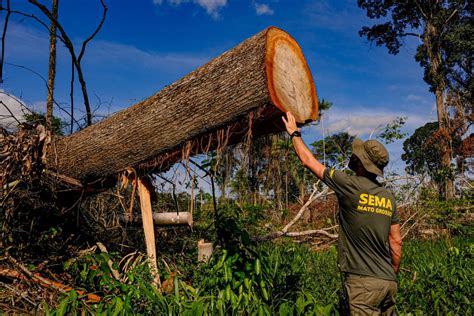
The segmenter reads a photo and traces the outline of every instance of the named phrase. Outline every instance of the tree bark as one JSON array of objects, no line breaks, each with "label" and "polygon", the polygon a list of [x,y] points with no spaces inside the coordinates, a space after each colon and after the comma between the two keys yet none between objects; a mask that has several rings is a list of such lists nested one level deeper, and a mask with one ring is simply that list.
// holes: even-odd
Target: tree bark
[{"label": "tree bark", "polygon": [[[436,82],[435,94],[437,114],[439,126],[439,136],[445,138],[439,142],[441,150],[441,164],[444,170],[447,171],[451,170],[451,149],[450,145],[449,120],[445,107],[444,93],[446,86],[445,81],[440,77],[441,55],[438,46],[435,42],[439,32],[433,23],[428,21],[426,27],[424,41],[430,63],[430,71],[432,76]],[[440,192],[443,197],[447,200],[452,199],[454,195],[454,190],[453,181],[449,175],[444,178]]]},{"label": "tree bark", "polygon": [[[56,24],[51,20],[50,33],[50,53],[49,58],[48,81],[48,90],[46,110],[46,121],[47,129],[51,131],[52,130],[53,110],[54,90],[56,70]],[[58,17],[58,0],[52,0],[52,15],[57,21]]]},{"label": "tree bark", "polygon": [[284,31],[271,27],[255,35],[147,99],[96,124],[56,142],[49,154],[49,168],[55,169],[61,174],[87,182],[112,176],[130,166],[143,173],[164,171],[177,161],[230,144],[244,141],[285,129],[281,121],[282,111],[291,111],[300,123],[316,119],[318,114],[317,97],[312,77],[301,50],[295,40]]}]

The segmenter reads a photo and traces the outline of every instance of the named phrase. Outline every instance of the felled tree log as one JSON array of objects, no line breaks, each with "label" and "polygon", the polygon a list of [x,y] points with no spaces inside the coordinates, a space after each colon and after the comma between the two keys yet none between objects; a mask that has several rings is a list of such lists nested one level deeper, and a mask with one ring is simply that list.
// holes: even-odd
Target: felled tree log
[{"label": "felled tree log", "polygon": [[94,125],[57,141],[49,154],[49,167],[66,176],[88,182],[114,175],[130,166],[139,172],[163,171],[175,162],[189,156],[216,149],[228,144],[240,142],[247,139],[283,130],[281,119],[282,111],[291,111],[300,123],[316,119],[318,114],[318,103],[313,79],[299,46],[291,36],[279,29],[270,27],[248,39],[145,100]]},{"label": "felled tree log", "polygon": [[[186,225],[193,226],[193,218],[192,213],[188,212],[152,212],[153,223],[160,226],[175,225]],[[119,220],[127,222],[131,221],[131,217],[127,215],[119,216]],[[141,217],[134,217],[133,220],[138,221]]]},{"label": "felled tree log", "polygon": [[187,225],[192,226],[193,222],[193,218],[191,213],[189,212],[166,212],[164,213],[154,213],[153,216],[154,223],[158,225]]}]

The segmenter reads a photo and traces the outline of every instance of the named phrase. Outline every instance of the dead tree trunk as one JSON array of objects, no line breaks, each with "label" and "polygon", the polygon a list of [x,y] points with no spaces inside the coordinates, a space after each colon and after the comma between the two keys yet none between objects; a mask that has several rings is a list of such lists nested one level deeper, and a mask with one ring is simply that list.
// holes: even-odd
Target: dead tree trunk
[{"label": "dead tree trunk", "polygon": [[[48,90],[46,110],[46,123],[48,130],[52,131],[53,111],[54,93],[56,70],[56,24],[51,20],[50,33],[50,54],[49,58],[48,81]],[[58,0],[52,0],[52,14],[57,21],[58,17]]]},{"label": "dead tree trunk", "polygon": [[294,39],[284,31],[271,27],[253,36],[145,100],[81,131],[57,141],[49,154],[49,167],[56,170],[61,174],[87,182],[114,175],[130,166],[141,172],[164,171],[173,163],[187,157],[258,136],[284,129],[281,119],[282,111],[291,111],[300,123],[316,119],[318,114],[317,97],[312,77],[300,48]]}]

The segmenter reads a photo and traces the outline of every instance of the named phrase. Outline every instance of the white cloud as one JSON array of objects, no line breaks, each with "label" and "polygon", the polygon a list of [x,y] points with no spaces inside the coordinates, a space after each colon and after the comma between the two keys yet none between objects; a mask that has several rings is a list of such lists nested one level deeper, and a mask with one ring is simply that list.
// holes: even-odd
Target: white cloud
[{"label": "white cloud", "polygon": [[[411,130],[422,125],[430,120],[428,118],[413,114],[388,111],[381,109],[352,109],[349,111],[335,110],[331,110],[324,114],[323,121],[325,134],[329,135],[340,132],[346,132],[352,135],[361,137],[364,136],[368,136],[372,133],[375,135],[379,133],[381,129],[387,124],[391,122],[398,117],[402,116],[406,116],[407,118],[404,130]],[[320,129],[322,124],[318,124],[317,129]]]},{"label": "white cloud", "polygon": [[27,113],[27,109],[23,105],[20,100],[16,98],[11,96],[0,89],[0,126],[6,129],[11,129],[15,128],[18,123],[17,120],[21,122],[24,121],[23,114]]},{"label": "white cloud", "polygon": [[274,11],[268,6],[270,5],[264,4],[255,3],[255,8],[257,16],[258,15],[273,15]]},{"label": "white cloud", "polygon": [[8,61],[11,59],[17,59],[18,57],[22,57],[22,59],[32,60],[39,56],[46,58],[49,56],[49,41],[48,34],[23,24],[12,22],[10,22],[8,26],[9,27],[8,34],[8,45],[6,49],[6,55],[5,60]]},{"label": "white cloud", "polygon": [[[434,118],[412,112],[402,111],[395,108],[391,108],[387,106],[382,105],[377,107],[355,107],[346,109],[342,108],[332,108],[324,113],[322,121],[315,125],[311,126],[313,133],[306,133],[308,143],[339,132],[347,132],[351,135],[356,136],[366,141],[374,130],[372,140],[376,137],[384,126],[400,116],[407,117],[406,122],[401,132],[407,132],[408,136],[412,134],[414,130],[428,122]],[[403,173],[405,163],[400,159],[403,152],[403,139],[387,145],[386,146],[390,154],[390,161],[389,170]],[[322,132],[324,127],[324,134]]]},{"label": "white cloud", "polygon": [[196,0],[194,1],[202,7],[205,8],[207,13],[212,17],[215,18],[219,18],[219,10],[225,6],[227,5],[227,0]]},{"label": "white cloud", "polygon": [[369,135],[380,126],[383,126],[392,121],[397,116],[387,115],[357,115],[356,115],[342,117],[336,120],[331,120],[327,128],[328,133],[332,134],[338,132],[346,132],[352,135],[358,136],[361,135]]},{"label": "white cloud", "polygon": [[410,94],[406,97],[407,102],[408,101],[423,101],[426,99],[423,97],[418,95]]},{"label": "white cloud", "polygon": [[[227,0],[193,0],[192,2],[198,5],[204,9],[206,10],[207,14],[211,16],[214,20],[220,18],[219,11],[224,7],[227,5]],[[183,3],[191,2],[191,0],[167,0],[169,4],[177,6]],[[153,0],[154,5],[162,5],[165,1],[165,0]]]}]

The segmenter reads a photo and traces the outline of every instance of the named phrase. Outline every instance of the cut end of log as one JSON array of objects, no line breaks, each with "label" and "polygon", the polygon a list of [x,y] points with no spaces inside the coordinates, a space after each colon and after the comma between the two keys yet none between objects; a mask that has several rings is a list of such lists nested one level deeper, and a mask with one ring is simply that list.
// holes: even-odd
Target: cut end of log
[{"label": "cut end of log", "polygon": [[314,81],[300,47],[294,39],[287,33],[275,27],[268,28],[266,43],[266,72],[269,92],[273,103],[283,112],[290,111],[299,123],[303,123],[309,120],[316,120],[318,115],[318,101]]}]

